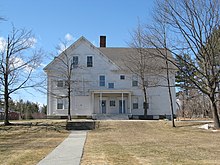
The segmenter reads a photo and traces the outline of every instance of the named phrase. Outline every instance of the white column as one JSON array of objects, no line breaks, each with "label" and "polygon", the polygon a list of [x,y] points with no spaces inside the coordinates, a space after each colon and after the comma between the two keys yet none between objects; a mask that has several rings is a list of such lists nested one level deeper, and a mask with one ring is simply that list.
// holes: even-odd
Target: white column
[{"label": "white column", "polygon": [[124,100],[123,95],[123,91],[122,93],[122,113],[124,113],[124,109],[123,98]]},{"label": "white column", "polygon": [[100,91],[100,113],[102,113],[102,93]]},{"label": "white column", "polygon": [[92,99],[91,97],[91,101],[92,113],[95,114],[94,101],[95,101],[94,98],[94,92],[92,92],[91,95]]},{"label": "white column", "polygon": [[129,112],[131,115],[131,105],[132,107],[131,100],[131,93],[129,93],[128,98],[129,96],[128,100],[129,98]]}]

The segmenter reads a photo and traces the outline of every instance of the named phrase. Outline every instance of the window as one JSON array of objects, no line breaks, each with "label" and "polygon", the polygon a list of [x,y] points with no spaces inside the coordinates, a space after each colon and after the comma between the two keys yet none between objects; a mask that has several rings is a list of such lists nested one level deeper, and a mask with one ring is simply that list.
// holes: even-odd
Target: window
[{"label": "window", "polygon": [[132,85],[133,87],[138,86],[138,81],[133,80],[132,83]]},{"label": "window", "polygon": [[133,87],[138,86],[138,78],[135,74],[133,77],[132,75],[132,85]]},{"label": "window", "polygon": [[144,86],[148,87],[148,81],[144,81]]},{"label": "window", "polygon": [[58,100],[57,98],[57,109],[67,109],[68,103],[67,104],[67,99],[63,98],[59,98]]},{"label": "window", "polygon": [[120,75],[120,79],[123,80],[125,80],[125,75]]},{"label": "window", "polygon": [[87,56],[87,67],[93,67],[93,57],[91,56]]},{"label": "window", "polygon": [[133,109],[138,109],[138,103],[133,103]]},{"label": "window", "polygon": [[108,88],[114,88],[114,83],[108,83]]},{"label": "window", "polygon": [[143,107],[145,110],[145,105],[148,110],[149,108],[149,103],[148,102],[144,103],[146,102],[143,103]]},{"label": "window", "polygon": [[57,83],[57,87],[63,87],[64,86],[64,82],[62,80],[58,80]]},{"label": "window", "polygon": [[110,106],[115,106],[115,100],[110,100]]},{"label": "window", "polygon": [[99,78],[99,85],[101,86],[105,86],[105,76],[103,75],[102,74]]},{"label": "window", "polygon": [[69,84],[68,81],[65,81],[65,87],[68,87]]},{"label": "window", "polygon": [[78,66],[78,56],[73,56],[72,65],[73,68],[77,68]]},{"label": "window", "polygon": [[64,109],[63,99],[57,99],[57,109]]}]

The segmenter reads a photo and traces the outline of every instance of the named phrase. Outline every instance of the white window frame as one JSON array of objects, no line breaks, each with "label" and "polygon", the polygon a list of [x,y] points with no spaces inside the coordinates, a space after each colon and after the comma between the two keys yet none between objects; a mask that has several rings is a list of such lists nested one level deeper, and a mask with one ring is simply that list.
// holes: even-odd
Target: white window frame
[{"label": "white window frame", "polygon": [[[106,76],[104,75],[99,75],[99,86],[101,87],[105,87],[106,83]],[[104,86],[103,84],[100,84],[103,83],[103,82],[100,81],[102,81],[101,78],[102,77],[104,77]]]},{"label": "white window frame", "polygon": [[137,87],[138,85],[138,76],[137,75],[133,75],[132,78],[132,87]]},{"label": "white window frame", "polygon": [[[92,58],[95,58],[91,55],[88,55],[86,61],[86,66],[89,67],[93,67],[94,65],[94,61],[93,63],[94,59]],[[89,63],[88,58],[91,57],[92,61],[90,63],[92,64],[88,65],[89,64],[88,61]]]},{"label": "white window frame", "polygon": [[[120,80],[125,80],[125,75],[120,75]],[[122,79],[122,77],[123,77],[123,78]]]},{"label": "white window frame", "polygon": [[[108,83],[108,88],[110,89],[114,89],[115,87],[115,83]],[[111,86],[112,85],[114,86]]]},{"label": "white window frame", "polygon": [[[139,108],[138,97],[135,97],[133,98],[132,109],[138,109]],[[135,104],[136,107],[134,107]]]},{"label": "white window frame", "polygon": [[[72,68],[77,68],[79,64],[79,56],[78,55],[74,55],[72,59]],[[73,59],[76,58],[75,60]],[[76,59],[77,59],[77,60],[76,61]]]},{"label": "white window frame", "polygon": [[[59,89],[60,88],[64,87],[64,81],[62,80],[57,80],[56,85]],[[62,82],[62,86],[61,84]]]},{"label": "white window frame", "polygon": [[[67,109],[68,105],[67,99],[65,98],[57,98],[57,108],[58,110],[62,110]],[[59,108],[58,104],[62,105],[62,108]]]},{"label": "white window frame", "polygon": [[[134,109],[138,109],[138,105],[139,107],[138,102],[137,104],[136,102],[132,104],[132,108]],[[136,107],[134,107],[135,104]]]},{"label": "white window frame", "polygon": [[114,100],[110,100],[109,103],[110,107],[115,107],[116,105],[116,101]]}]

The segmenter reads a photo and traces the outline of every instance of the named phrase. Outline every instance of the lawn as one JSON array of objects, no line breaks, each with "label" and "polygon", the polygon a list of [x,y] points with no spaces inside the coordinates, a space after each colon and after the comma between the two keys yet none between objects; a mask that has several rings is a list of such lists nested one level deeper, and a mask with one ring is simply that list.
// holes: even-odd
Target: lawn
[{"label": "lawn", "polygon": [[10,126],[6,126],[0,125],[0,165],[31,165],[36,164],[55,148],[59,144],[67,137],[69,133],[65,130],[65,126],[66,122],[64,121],[41,120],[37,121],[33,120],[34,121],[17,122],[16,121],[17,125]]},{"label": "lawn", "polygon": [[220,131],[217,132],[213,132],[209,130],[204,130],[197,128],[198,123],[177,122],[177,128],[171,128],[170,123],[171,122],[163,121],[103,121],[99,123],[99,128],[88,133],[84,149],[84,153],[81,161],[82,165],[119,165],[158,164],[209,164],[220,164]]}]

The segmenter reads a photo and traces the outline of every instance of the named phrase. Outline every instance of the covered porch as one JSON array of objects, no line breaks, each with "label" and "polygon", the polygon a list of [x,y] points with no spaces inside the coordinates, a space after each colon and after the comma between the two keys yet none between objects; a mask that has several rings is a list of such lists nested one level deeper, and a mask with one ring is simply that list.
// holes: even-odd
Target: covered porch
[{"label": "covered porch", "polygon": [[114,115],[121,114],[131,114],[131,96],[132,92],[127,90],[94,90],[92,91],[91,92],[91,105],[93,114],[110,114]]}]

